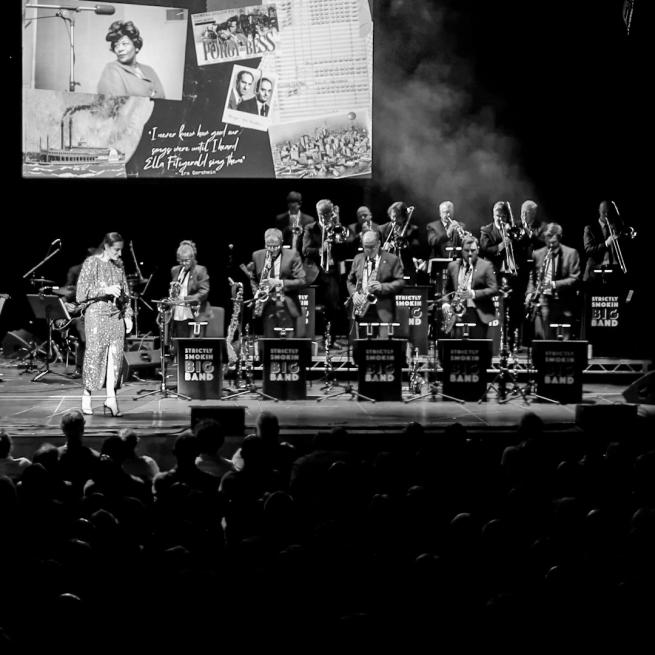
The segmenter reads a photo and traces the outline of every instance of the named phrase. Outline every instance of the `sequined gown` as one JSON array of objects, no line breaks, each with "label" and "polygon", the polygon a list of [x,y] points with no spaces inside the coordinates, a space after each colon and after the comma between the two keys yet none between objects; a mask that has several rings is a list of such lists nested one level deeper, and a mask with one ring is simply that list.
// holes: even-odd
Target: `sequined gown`
[{"label": "sequined gown", "polygon": [[[108,352],[110,363],[113,367],[115,384],[119,386],[125,339],[125,329],[123,315],[114,303],[102,300],[91,303],[84,313],[87,340],[83,368],[83,386],[91,392],[101,390],[105,383]],[[101,295],[104,287],[118,284],[124,294],[128,294],[128,285],[124,270],[121,266],[111,261],[104,261],[98,256],[91,256],[84,261],[77,284],[76,298],[79,303]],[[128,303],[125,308],[124,316],[132,318],[132,310]]]}]

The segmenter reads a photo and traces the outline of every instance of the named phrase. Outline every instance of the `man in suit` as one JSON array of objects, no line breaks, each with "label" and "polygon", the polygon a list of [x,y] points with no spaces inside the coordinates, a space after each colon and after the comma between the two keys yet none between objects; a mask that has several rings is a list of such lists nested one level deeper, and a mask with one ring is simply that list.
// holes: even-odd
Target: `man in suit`
[{"label": "man in suit", "polygon": [[562,228],[558,223],[549,223],[544,234],[546,246],[533,252],[534,267],[529,280],[526,295],[526,300],[533,298],[536,306],[534,333],[535,339],[553,339],[557,333],[549,327],[551,323],[571,323],[571,331],[575,333],[574,312],[577,296],[577,289],[580,278],[580,259],[577,250],[561,244]]},{"label": "man in suit", "polygon": [[339,300],[340,276],[346,272],[344,260],[347,258],[348,246],[346,242],[348,228],[340,223],[338,209],[329,199],[322,199],[316,205],[318,220],[305,226],[303,235],[302,252],[307,279],[314,278],[317,282],[317,302],[322,305],[325,318],[331,325],[333,335],[345,334],[346,327],[344,317],[343,307]]},{"label": "man in suit", "polygon": [[411,221],[409,207],[403,202],[399,201],[391,204],[387,211],[389,221],[383,224],[380,229],[382,249],[390,251],[401,259],[405,276],[409,278],[412,283],[416,283],[416,268],[414,260],[419,260],[423,255],[418,226],[408,222]]},{"label": "man in suit", "polygon": [[270,112],[270,104],[272,99],[273,85],[272,80],[266,77],[261,77],[257,82],[255,95],[257,108],[256,113],[263,117],[267,117]]},{"label": "man in suit", "polygon": [[196,259],[197,253],[195,242],[185,240],[180,243],[177,252],[178,265],[171,267],[171,285],[169,291],[170,296],[177,294],[177,300],[186,302],[174,306],[170,329],[170,337],[191,337],[194,328],[188,325],[189,321],[203,321],[208,319],[208,297],[210,289],[210,280],[206,267],[198,264]]},{"label": "man in suit", "polygon": [[507,203],[503,201],[497,201],[493,207],[493,222],[489,224],[482,226],[480,234],[479,250],[481,256],[487,259],[493,264],[496,274],[500,274],[501,272],[508,273],[506,263],[507,252],[506,251],[506,244],[503,238],[502,227],[503,225],[506,231],[509,226],[510,218]]},{"label": "man in suit", "polygon": [[[362,236],[363,252],[356,255],[347,279],[347,285],[356,322],[375,322],[390,323],[394,321],[395,315],[395,296],[404,286],[403,270],[400,258],[388,252],[381,250],[380,235],[376,230],[368,230]],[[385,337],[387,330],[381,331],[380,336]]]},{"label": "man in suit", "polygon": [[[474,327],[468,329],[469,337],[475,339],[487,338],[488,325],[496,316],[493,297],[498,294],[498,287],[494,270],[492,264],[488,261],[479,257],[479,248],[477,238],[468,235],[462,242],[462,257],[448,264],[446,286],[445,290],[449,300],[442,305],[442,310],[445,316],[455,309],[455,299],[460,302],[465,312],[455,322],[474,323]],[[448,334],[452,337],[459,337],[459,330],[454,329]]]},{"label": "man in suit", "polygon": [[599,208],[598,222],[584,226],[584,249],[587,259],[583,279],[585,283],[593,282],[601,275],[593,272],[602,268],[619,271],[616,250],[617,235],[621,233],[623,227],[613,207],[609,201],[601,201]]},{"label": "man in suit", "polygon": [[250,71],[242,70],[237,75],[235,85],[231,91],[228,103],[228,108],[233,110],[244,111],[250,111],[244,107],[244,103],[249,102],[255,105],[255,110],[248,113],[256,113],[256,101],[252,96],[246,100],[246,96],[250,95],[254,77]]},{"label": "man in suit", "polygon": [[300,193],[292,190],[286,197],[288,209],[286,212],[279,214],[275,217],[275,227],[283,233],[283,245],[296,250],[302,255],[302,245],[304,228],[315,220],[312,216],[301,211],[302,197]]},{"label": "man in suit", "polygon": [[357,209],[356,216],[356,222],[348,225],[349,234],[345,241],[349,246],[349,256],[354,258],[359,252],[363,251],[362,244],[362,238],[364,233],[369,230],[373,230],[380,231],[381,226],[373,220],[372,214],[370,210],[367,206],[362,206]]},{"label": "man in suit", "polygon": [[[268,298],[261,307],[261,315],[263,322],[263,333],[265,337],[279,337],[274,328],[279,327],[293,328],[294,332],[286,336],[305,337],[305,323],[297,292],[306,285],[305,275],[299,253],[295,250],[282,248],[282,232],[276,228],[270,228],[265,231],[265,248],[252,252],[252,260],[249,267],[253,274],[255,282],[262,288],[269,288]],[[253,305],[253,311],[259,307],[256,301]]]},{"label": "man in suit", "polygon": [[439,206],[439,219],[426,224],[427,242],[430,249],[429,258],[446,258],[455,259],[457,253],[456,248],[461,248],[461,242],[460,233],[464,234],[462,224],[454,219],[454,204],[450,201],[444,201]]}]

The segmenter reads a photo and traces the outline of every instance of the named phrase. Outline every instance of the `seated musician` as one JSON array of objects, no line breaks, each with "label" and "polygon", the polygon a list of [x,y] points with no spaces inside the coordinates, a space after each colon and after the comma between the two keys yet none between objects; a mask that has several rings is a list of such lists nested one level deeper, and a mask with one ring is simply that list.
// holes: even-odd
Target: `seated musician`
[{"label": "seated musician", "polygon": [[172,267],[169,295],[180,303],[174,306],[172,319],[170,325],[170,333],[171,337],[183,338],[192,336],[193,327],[188,325],[189,321],[196,321],[200,322],[207,319],[208,305],[207,301],[210,289],[210,279],[206,268],[197,263],[197,250],[194,242],[187,240],[183,240],[177,250],[178,265]]},{"label": "seated musician", "polygon": [[[388,252],[381,250],[380,236],[376,230],[368,230],[363,235],[362,240],[364,252],[356,255],[347,279],[347,285],[354,317],[357,322],[367,322],[390,323],[394,321],[395,315],[395,295],[404,288],[404,284],[402,263],[398,257]],[[381,331],[380,336],[384,336],[387,331]]]},{"label": "seated musician", "polygon": [[467,330],[469,338],[476,339],[487,338],[488,326],[495,317],[493,298],[499,292],[493,265],[488,261],[479,257],[478,241],[474,236],[467,236],[462,242],[461,258],[450,262],[447,269],[446,294],[450,294],[442,306],[444,317],[444,331],[452,338],[459,338],[461,330],[453,330],[456,323],[476,324]]},{"label": "seated musician", "polygon": [[248,267],[252,274],[254,283],[258,286],[259,293],[255,297],[253,304],[253,314],[255,318],[261,317],[263,321],[263,330],[255,330],[267,337],[279,337],[274,328],[292,328],[293,332],[286,333],[286,337],[305,337],[305,323],[297,292],[306,285],[305,274],[299,253],[294,249],[282,249],[283,237],[282,232],[274,227],[265,231],[265,248],[252,252],[252,260]]},{"label": "seated musician", "polygon": [[533,252],[534,267],[529,280],[526,295],[526,308],[529,313],[529,318],[534,321],[534,335],[536,339],[552,339],[556,337],[557,332],[549,327],[551,323],[562,323],[571,324],[571,331],[575,332],[574,324],[577,289],[580,277],[580,258],[576,249],[561,244],[562,228],[558,223],[548,223],[545,233],[546,246]]}]

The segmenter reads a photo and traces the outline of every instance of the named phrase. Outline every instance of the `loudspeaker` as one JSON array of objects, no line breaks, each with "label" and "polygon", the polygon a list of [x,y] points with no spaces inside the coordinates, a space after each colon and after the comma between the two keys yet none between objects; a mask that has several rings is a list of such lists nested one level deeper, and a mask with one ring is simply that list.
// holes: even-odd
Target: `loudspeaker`
[{"label": "loudspeaker", "polygon": [[145,336],[141,337],[129,336],[126,339],[126,351],[153,350],[159,350],[160,345],[158,336]]},{"label": "loudspeaker", "polygon": [[627,402],[641,404],[655,404],[655,370],[647,373],[627,387],[622,394]]},{"label": "loudspeaker", "polygon": [[128,351],[124,352],[122,376],[123,381],[132,379],[135,375],[140,378],[151,378],[156,377],[156,369],[160,367],[161,363],[161,359],[159,350],[140,350],[138,351]]},{"label": "loudspeaker", "polygon": [[201,403],[191,403],[191,428],[199,421],[205,419],[213,419],[218,421],[223,427],[226,435],[231,436],[244,436],[245,428],[245,407],[220,405],[204,402]]},{"label": "loudspeaker", "polygon": [[637,405],[633,404],[612,404],[594,405],[578,404],[576,407],[575,420],[576,424],[584,430],[596,432],[600,434],[627,434],[631,428],[635,425],[637,418]]},{"label": "loudspeaker", "polygon": [[13,358],[22,356],[26,354],[26,351],[21,349],[29,349],[29,344],[35,339],[34,335],[23,329],[8,332],[2,342],[3,355],[7,358]]}]

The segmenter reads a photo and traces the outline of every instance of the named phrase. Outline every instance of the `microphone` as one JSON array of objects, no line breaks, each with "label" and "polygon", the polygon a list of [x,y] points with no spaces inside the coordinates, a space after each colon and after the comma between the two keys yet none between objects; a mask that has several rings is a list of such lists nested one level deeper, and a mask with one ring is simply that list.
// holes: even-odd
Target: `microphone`
[{"label": "microphone", "polygon": [[113,15],[115,12],[115,7],[108,5],[96,5],[94,8],[95,13],[99,15]]},{"label": "microphone", "polygon": [[60,245],[61,243],[61,239],[57,238],[59,239],[55,239],[50,245],[51,247],[59,243]]}]

